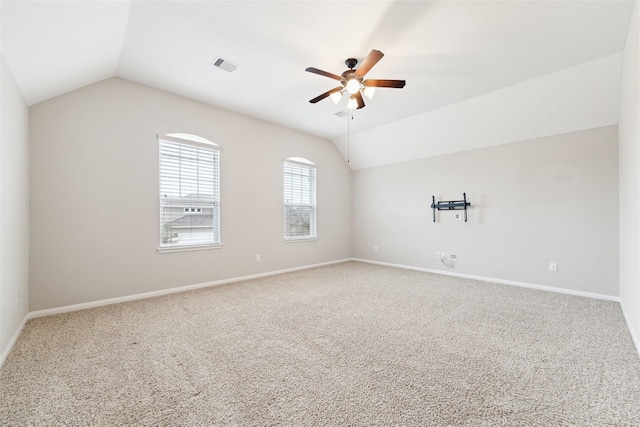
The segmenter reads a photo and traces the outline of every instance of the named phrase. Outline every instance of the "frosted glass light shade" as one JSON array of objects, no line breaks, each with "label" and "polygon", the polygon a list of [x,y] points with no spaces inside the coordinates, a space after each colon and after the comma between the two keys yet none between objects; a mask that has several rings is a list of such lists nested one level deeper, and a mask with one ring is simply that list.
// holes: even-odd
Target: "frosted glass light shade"
[{"label": "frosted glass light shade", "polygon": [[349,100],[347,105],[347,109],[352,110],[353,110],[357,109],[358,105],[357,100],[354,98],[356,97],[351,96]]},{"label": "frosted glass light shade", "polygon": [[371,86],[369,87],[365,87],[363,91],[363,93],[368,99],[372,99],[375,93],[375,87]]},{"label": "frosted glass light shade", "polygon": [[334,104],[338,104],[342,97],[342,92],[338,91],[340,92],[335,92],[330,95],[330,97],[334,103]]}]

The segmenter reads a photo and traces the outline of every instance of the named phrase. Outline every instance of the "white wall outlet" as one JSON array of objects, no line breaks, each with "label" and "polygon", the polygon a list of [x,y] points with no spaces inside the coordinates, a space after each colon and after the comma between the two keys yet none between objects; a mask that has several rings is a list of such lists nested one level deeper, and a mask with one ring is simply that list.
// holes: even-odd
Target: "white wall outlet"
[{"label": "white wall outlet", "polygon": [[557,272],[557,263],[550,263],[549,266],[549,271],[552,272]]},{"label": "white wall outlet", "polygon": [[436,254],[436,258],[441,259],[441,252],[437,251]]},{"label": "white wall outlet", "polygon": [[442,259],[446,259],[446,254],[445,252],[441,252],[441,257]]},{"label": "white wall outlet", "polygon": [[453,253],[450,253],[449,256],[449,260],[455,261],[456,259],[457,261],[457,255]]},{"label": "white wall outlet", "polygon": [[460,213],[454,213],[454,218],[457,222],[458,221],[462,220],[462,214]]},{"label": "white wall outlet", "polygon": [[259,255],[256,255],[256,261],[259,262],[261,261],[261,255],[257,254]]},{"label": "white wall outlet", "polygon": [[375,244],[373,248],[374,252],[378,252],[378,246],[376,245]]}]

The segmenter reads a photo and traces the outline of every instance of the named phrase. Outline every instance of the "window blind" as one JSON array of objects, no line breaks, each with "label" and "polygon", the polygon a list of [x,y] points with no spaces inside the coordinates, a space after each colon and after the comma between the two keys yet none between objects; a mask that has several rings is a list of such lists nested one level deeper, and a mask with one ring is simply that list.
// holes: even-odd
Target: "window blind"
[{"label": "window blind", "polygon": [[159,136],[160,180],[160,247],[165,248],[220,244],[219,163],[219,151],[200,144],[194,144],[186,140],[182,142],[176,137],[163,139]]},{"label": "window blind", "polygon": [[284,161],[284,229],[285,239],[296,239],[316,237],[316,171],[315,167],[311,165]]}]

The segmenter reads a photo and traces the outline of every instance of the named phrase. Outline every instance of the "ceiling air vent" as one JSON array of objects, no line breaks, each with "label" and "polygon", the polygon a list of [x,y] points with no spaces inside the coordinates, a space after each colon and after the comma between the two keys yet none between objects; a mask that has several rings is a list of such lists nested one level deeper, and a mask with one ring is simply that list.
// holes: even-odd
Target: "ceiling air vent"
[{"label": "ceiling air vent", "polygon": [[223,70],[230,72],[234,72],[239,66],[239,65],[220,57],[218,57],[213,61],[212,65]]},{"label": "ceiling air vent", "polygon": [[343,110],[341,111],[340,111],[334,114],[339,118],[342,118],[346,116],[347,114],[347,112]]}]

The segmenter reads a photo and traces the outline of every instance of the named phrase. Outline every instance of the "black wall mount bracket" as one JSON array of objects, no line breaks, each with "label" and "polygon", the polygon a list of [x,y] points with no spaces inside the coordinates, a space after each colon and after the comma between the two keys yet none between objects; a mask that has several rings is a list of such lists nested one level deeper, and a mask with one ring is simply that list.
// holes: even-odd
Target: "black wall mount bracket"
[{"label": "black wall mount bracket", "polygon": [[469,202],[467,202],[466,197],[466,193],[463,193],[463,200],[451,201],[435,201],[435,196],[432,196],[432,203],[431,207],[433,211],[433,222],[436,222],[436,210],[464,210],[464,221],[467,222],[467,207],[471,206]]}]

